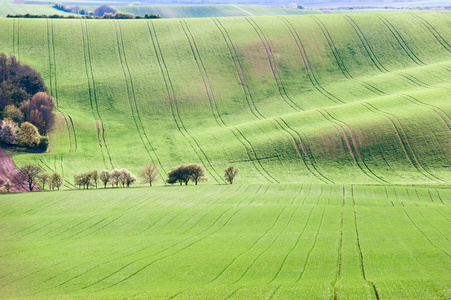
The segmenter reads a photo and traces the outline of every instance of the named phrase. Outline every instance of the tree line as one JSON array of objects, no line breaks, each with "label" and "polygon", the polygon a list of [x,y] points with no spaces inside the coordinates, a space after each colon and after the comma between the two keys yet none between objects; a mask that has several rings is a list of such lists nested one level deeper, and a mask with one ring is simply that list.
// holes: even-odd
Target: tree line
[{"label": "tree line", "polygon": [[[137,182],[137,177],[128,170],[124,168],[120,169],[115,168],[111,171],[108,170],[80,172],[74,174],[73,179],[74,185],[81,189],[97,188],[100,183],[105,189],[110,184],[112,188],[124,187],[128,187]],[[44,172],[39,166],[32,164],[28,164],[19,168],[20,173],[13,178],[17,185],[30,192],[39,188],[44,191],[47,185],[48,190],[60,189],[64,182],[64,180],[60,173],[56,172]],[[194,163],[192,164],[183,164],[173,168],[167,175],[166,183],[171,184],[179,183],[180,185],[187,184],[192,181],[197,184],[208,180],[205,168],[199,164]],[[142,183],[150,186],[159,179],[159,172],[156,164],[147,164],[140,170],[139,174]],[[230,184],[232,184],[239,171],[235,166],[230,166],[224,170],[224,178]],[[9,192],[15,185],[8,179],[0,190],[0,192]]]},{"label": "tree line", "polygon": [[53,98],[47,94],[47,89],[42,78],[38,72],[26,65],[20,63],[14,55],[7,56],[5,53],[0,53],[0,108],[2,120],[0,120],[0,142],[5,144],[24,147],[43,152],[47,150],[49,142],[46,136],[53,128],[55,121],[54,107],[55,105]]}]

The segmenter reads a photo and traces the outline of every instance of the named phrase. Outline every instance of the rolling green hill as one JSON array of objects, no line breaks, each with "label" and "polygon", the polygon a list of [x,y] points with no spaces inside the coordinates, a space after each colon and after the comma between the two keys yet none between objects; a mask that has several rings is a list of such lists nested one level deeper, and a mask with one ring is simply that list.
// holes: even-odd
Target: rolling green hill
[{"label": "rolling green hill", "polygon": [[402,14],[374,14],[302,16],[145,21],[141,20],[0,20],[0,51],[12,53],[41,72],[56,100],[60,114],[57,129],[52,136],[50,154],[13,154],[17,164],[37,163],[47,170],[58,170],[71,182],[73,172],[102,168],[125,167],[136,173],[143,164],[153,162],[159,165],[163,179],[170,168],[181,163],[198,162],[206,166],[211,183],[223,183],[222,170],[232,163],[241,169],[241,182],[280,182],[430,184],[449,183],[451,154],[450,120],[450,15],[446,13]]},{"label": "rolling green hill", "polygon": [[0,197],[0,277],[1,298],[48,299],[173,299],[446,299],[450,297],[450,206],[451,192],[450,188],[387,187],[313,184],[257,185],[165,187],[29,193],[19,195],[4,195]]}]

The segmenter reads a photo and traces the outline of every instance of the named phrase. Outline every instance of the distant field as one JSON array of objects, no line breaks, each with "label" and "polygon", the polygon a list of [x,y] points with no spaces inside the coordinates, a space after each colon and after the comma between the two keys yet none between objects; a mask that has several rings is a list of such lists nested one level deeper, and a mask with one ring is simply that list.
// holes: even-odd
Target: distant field
[{"label": "distant field", "polygon": [[15,15],[20,14],[28,14],[26,13],[37,15],[45,14],[46,15],[51,15],[55,14],[62,15],[69,15],[69,13],[63,12],[59,10],[54,9],[51,5],[36,5],[18,4],[4,3],[0,2],[0,18],[6,17],[9,14]]},{"label": "distant field", "polygon": [[449,299],[451,279],[450,239],[451,189],[431,187],[400,187],[298,184],[294,185],[257,185],[167,187],[82,191],[50,192],[15,195],[1,195],[0,200],[0,290],[1,298],[48,299],[127,299],[267,299],[377,299],[411,299]]}]

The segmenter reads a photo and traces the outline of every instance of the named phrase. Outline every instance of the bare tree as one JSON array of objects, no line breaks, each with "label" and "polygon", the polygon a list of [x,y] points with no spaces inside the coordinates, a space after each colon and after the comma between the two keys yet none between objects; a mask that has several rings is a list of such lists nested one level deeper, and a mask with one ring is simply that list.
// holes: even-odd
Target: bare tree
[{"label": "bare tree", "polygon": [[12,184],[8,178],[4,185],[4,188],[7,193],[9,193],[14,186],[13,182]]},{"label": "bare tree", "polygon": [[38,175],[43,171],[40,167],[33,164],[28,164],[19,168],[19,170],[25,177],[25,182],[21,176],[16,176],[16,181],[25,183],[25,186],[28,185],[28,189],[30,192],[34,190],[36,180],[38,179]]},{"label": "bare tree", "polygon": [[38,175],[38,179],[42,186],[42,190],[46,189],[45,188],[45,184],[50,182],[50,177],[52,176],[48,173],[44,173],[39,176]]},{"label": "bare tree", "polygon": [[140,172],[140,175],[143,179],[143,183],[149,183],[150,186],[152,186],[152,183],[156,181],[159,177],[157,167],[155,164],[148,164],[144,166]]},{"label": "bare tree", "polygon": [[204,167],[202,165],[198,164],[191,164],[187,166],[190,177],[195,183],[196,186],[198,182],[203,181],[207,181],[208,179],[206,176],[206,171]]},{"label": "bare tree", "polygon": [[55,187],[59,190],[61,185],[63,184],[64,180],[62,176],[57,172],[55,172],[51,175],[50,180],[50,184],[52,188],[52,191]]},{"label": "bare tree", "polygon": [[236,167],[232,166],[228,166],[230,167],[226,168],[224,172],[225,172],[224,176],[225,180],[231,184],[233,184],[234,179],[237,175],[239,172],[239,171]]},{"label": "bare tree", "polygon": [[107,184],[110,180],[110,172],[107,170],[102,170],[100,173],[100,179],[103,183],[104,184],[104,188],[106,188]]},{"label": "bare tree", "polygon": [[112,186],[114,186],[114,184],[117,188],[120,181],[119,179],[121,175],[121,173],[119,169],[115,169],[111,172],[110,177],[110,181]]},{"label": "bare tree", "polygon": [[96,170],[95,170],[91,172],[91,177],[95,184],[96,190],[97,188],[97,183],[99,179],[99,172]]},{"label": "bare tree", "polygon": [[78,186],[80,190],[82,185],[84,188],[83,179],[83,174],[81,173],[75,173],[73,177],[74,181],[74,185],[78,185]]}]

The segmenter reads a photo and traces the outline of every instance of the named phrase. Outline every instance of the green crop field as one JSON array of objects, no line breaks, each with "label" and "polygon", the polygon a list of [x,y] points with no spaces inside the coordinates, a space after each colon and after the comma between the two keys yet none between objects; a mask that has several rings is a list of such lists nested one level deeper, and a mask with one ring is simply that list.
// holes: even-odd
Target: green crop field
[{"label": "green crop field", "polygon": [[0,196],[0,224],[2,240],[0,244],[0,289],[2,298],[51,299],[129,299],[270,299],[375,299],[377,294],[378,299],[450,299],[450,218],[451,190],[447,188],[397,187],[312,184],[247,185],[188,187],[170,188],[166,187],[108,190],[47,192]]},{"label": "green crop field", "polygon": [[47,170],[56,170],[64,175],[70,188],[73,173],[98,168],[126,167],[136,173],[144,163],[153,162],[159,165],[163,182],[166,172],[179,163],[198,162],[206,166],[211,184],[222,183],[222,171],[231,163],[241,168],[241,182],[285,182],[419,184],[448,184],[450,180],[450,77],[451,49],[448,42],[451,36],[450,13],[369,14],[203,19],[146,21],[142,20],[0,20],[0,51],[14,53],[41,73],[57,103],[60,114],[57,129],[51,136],[52,144],[49,154],[14,153],[16,164],[37,163]]},{"label": "green crop field", "polygon": [[[44,170],[61,172],[66,180],[64,191],[6,195],[0,196],[0,298],[68,298],[291,299],[449,299],[451,295],[450,187],[451,175],[451,14],[447,12],[404,12],[392,13],[139,20],[90,20],[0,19],[0,51],[13,54],[40,72],[57,104],[58,119],[48,153],[11,153],[18,167],[29,162],[40,165]],[[158,164],[161,178],[155,187],[75,191],[72,183],[73,173],[98,169],[126,168],[137,174],[146,163]],[[181,163],[201,163],[206,167],[209,181],[198,186],[165,186],[168,170]],[[223,170],[230,165],[237,166],[241,171],[233,186],[224,185]]]}]

